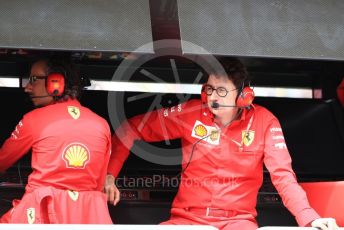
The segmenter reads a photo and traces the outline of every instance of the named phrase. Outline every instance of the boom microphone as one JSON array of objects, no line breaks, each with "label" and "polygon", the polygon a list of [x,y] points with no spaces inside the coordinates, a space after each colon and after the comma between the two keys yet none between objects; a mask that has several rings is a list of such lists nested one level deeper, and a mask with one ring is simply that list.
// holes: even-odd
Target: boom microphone
[{"label": "boom microphone", "polygon": [[213,102],[211,105],[211,107],[215,109],[221,107],[237,107],[239,106],[231,105],[222,105],[216,102]]},{"label": "boom microphone", "polygon": [[30,96],[31,99],[35,98],[39,98],[50,97],[50,95],[45,95],[43,96]]}]

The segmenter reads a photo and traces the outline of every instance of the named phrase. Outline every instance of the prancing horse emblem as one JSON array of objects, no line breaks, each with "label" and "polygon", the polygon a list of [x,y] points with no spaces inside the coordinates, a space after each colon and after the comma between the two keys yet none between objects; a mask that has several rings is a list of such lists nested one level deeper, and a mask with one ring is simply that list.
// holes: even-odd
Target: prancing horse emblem
[{"label": "prancing horse emblem", "polygon": [[68,112],[71,116],[72,118],[77,119],[80,117],[80,111],[78,107],[72,106],[68,106]]},{"label": "prancing horse emblem", "polygon": [[242,131],[242,141],[245,146],[247,146],[251,145],[254,139],[255,133],[254,131],[250,130],[246,130]]}]

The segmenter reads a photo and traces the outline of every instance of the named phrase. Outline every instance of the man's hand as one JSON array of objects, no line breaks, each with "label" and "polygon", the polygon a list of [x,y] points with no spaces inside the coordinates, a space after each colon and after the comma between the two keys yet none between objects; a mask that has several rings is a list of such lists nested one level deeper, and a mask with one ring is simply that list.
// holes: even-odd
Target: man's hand
[{"label": "man's hand", "polygon": [[104,192],[107,196],[107,200],[114,205],[115,205],[119,202],[120,198],[120,193],[115,184],[115,177],[109,174],[106,177],[105,185],[104,188]]},{"label": "man's hand", "polygon": [[336,223],[336,220],[332,218],[321,218],[314,220],[311,224],[312,227],[314,227],[318,228],[322,230],[339,230],[339,228]]}]

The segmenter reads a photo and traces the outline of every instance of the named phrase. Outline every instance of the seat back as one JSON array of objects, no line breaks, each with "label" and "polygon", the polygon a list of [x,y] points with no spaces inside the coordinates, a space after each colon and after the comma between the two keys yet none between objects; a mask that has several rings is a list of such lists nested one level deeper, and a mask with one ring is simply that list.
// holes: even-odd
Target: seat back
[{"label": "seat back", "polygon": [[304,189],[307,194],[308,199],[311,207],[315,209],[321,217],[331,217],[335,218],[337,222],[340,227],[344,227],[344,181],[334,181],[330,182],[312,182],[300,183],[301,187]]}]

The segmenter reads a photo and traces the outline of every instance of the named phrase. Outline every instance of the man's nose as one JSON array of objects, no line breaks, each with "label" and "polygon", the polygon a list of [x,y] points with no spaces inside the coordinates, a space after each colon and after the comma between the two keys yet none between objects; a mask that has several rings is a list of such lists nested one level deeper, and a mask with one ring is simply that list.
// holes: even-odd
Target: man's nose
[{"label": "man's nose", "polygon": [[29,82],[28,82],[25,87],[24,90],[25,93],[28,93],[32,91],[32,84]]}]

